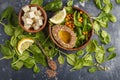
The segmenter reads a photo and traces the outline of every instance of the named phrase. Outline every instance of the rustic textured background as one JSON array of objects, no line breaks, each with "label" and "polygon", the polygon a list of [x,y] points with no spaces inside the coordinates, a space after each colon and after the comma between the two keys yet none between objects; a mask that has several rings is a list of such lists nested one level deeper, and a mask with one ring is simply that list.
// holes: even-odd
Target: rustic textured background
[{"label": "rustic textured background", "polygon": [[[107,32],[112,36],[111,43],[107,46],[114,45],[116,47],[117,57],[114,59],[110,61],[105,63],[104,65],[109,66],[111,69],[107,71],[98,71],[94,73],[88,73],[86,68],[83,69],[78,71],[71,72],[69,71],[70,67],[70,66],[66,64],[62,65],[58,68],[58,75],[53,79],[49,79],[45,73],[45,68],[41,68],[41,72],[35,75],[31,69],[24,69],[24,68],[19,71],[14,71],[10,66],[10,60],[4,60],[0,61],[0,80],[120,80],[120,58],[119,54],[120,50],[120,5],[116,4],[115,1],[116,0],[111,0],[114,6],[112,12],[117,18],[118,19],[116,23],[109,23],[109,28],[105,30],[109,31]],[[15,9],[16,13],[18,13],[21,7],[27,4],[29,4],[30,0],[0,0],[0,13],[8,6],[13,6]],[[93,0],[90,0],[90,2],[86,3],[84,9],[92,15],[95,16],[100,12],[95,6],[93,2]],[[5,35],[4,31],[3,30],[3,26],[0,25],[0,44],[3,44],[5,39],[9,39],[9,37]],[[73,0],[75,1],[74,4],[80,7],[80,4],[76,1],[78,0]],[[43,0],[45,1],[44,3],[51,1],[52,0]],[[65,2],[68,0],[62,0]],[[92,37],[95,38],[96,38],[96,36]],[[1,55],[0,53],[0,57],[2,57]]]}]

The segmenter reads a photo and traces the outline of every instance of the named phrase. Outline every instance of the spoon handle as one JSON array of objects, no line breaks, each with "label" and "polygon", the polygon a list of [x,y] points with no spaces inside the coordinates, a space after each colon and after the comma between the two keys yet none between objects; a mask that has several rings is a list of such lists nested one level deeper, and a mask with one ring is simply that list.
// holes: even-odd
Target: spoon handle
[{"label": "spoon handle", "polygon": [[57,68],[57,66],[55,62],[48,57],[40,42],[38,41],[36,41],[36,43],[40,49],[41,49],[43,53],[46,57],[48,64],[48,65],[52,70],[56,70]]},{"label": "spoon handle", "polygon": [[38,46],[46,57],[48,58],[47,54],[46,53],[41,44],[39,41],[35,41]]}]

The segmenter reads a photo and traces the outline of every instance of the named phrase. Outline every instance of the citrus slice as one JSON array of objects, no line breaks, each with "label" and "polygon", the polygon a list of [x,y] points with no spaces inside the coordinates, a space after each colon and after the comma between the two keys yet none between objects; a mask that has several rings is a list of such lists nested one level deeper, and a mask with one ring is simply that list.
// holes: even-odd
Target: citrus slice
[{"label": "citrus slice", "polygon": [[66,16],[66,11],[64,7],[63,10],[59,11],[57,14],[50,18],[50,21],[55,24],[59,24],[63,22]]},{"label": "citrus slice", "polygon": [[30,38],[25,38],[21,39],[18,43],[18,47],[17,47],[19,52],[22,54],[23,52],[24,51],[30,47],[28,46],[31,46],[34,42],[34,40]]}]

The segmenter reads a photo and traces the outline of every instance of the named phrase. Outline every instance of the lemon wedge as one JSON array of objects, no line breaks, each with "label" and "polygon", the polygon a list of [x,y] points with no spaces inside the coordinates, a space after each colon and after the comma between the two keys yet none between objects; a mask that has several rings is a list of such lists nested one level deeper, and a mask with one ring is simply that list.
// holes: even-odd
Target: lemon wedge
[{"label": "lemon wedge", "polygon": [[66,16],[66,11],[64,7],[63,10],[60,11],[55,15],[49,19],[52,23],[57,24],[59,24],[63,22]]},{"label": "lemon wedge", "polygon": [[17,47],[19,52],[22,54],[25,50],[29,48],[34,42],[34,40],[30,38],[25,38],[21,39],[18,43],[18,47]]}]

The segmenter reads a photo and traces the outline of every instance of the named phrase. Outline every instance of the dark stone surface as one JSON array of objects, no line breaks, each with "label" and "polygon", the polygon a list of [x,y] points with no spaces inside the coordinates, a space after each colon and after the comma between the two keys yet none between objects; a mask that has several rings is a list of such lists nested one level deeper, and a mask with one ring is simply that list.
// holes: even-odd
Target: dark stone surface
[{"label": "dark stone surface", "polygon": [[[10,66],[10,60],[4,60],[0,61],[0,80],[120,80],[120,58],[119,54],[120,50],[120,5],[116,4],[115,1],[116,0],[111,0],[114,6],[112,12],[117,18],[118,19],[116,23],[109,23],[109,27],[106,29],[111,36],[112,37],[111,42],[108,46],[113,45],[116,47],[117,57],[114,59],[110,61],[105,63],[104,65],[109,66],[111,69],[107,71],[98,71],[94,73],[88,73],[86,68],[83,69],[78,71],[70,72],[70,66],[66,64],[63,65],[59,67],[57,71],[58,73],[58,75],[53,79],[49,79],[45,73],[45,68],[41,68],[41,72],[37,74],[34,74],[32,70],[33,69],[26,69],[24,68],[19,71],[14,71]],[[18,13],[21,7],[27,4],[29,4],[30,1],[28,0],[0,0],[0,13],[8,6],[13,6],[15,9],[16,13]],[[95,16],[100,12],[95,6],[93,2],[93,0],[90,0],[90,2],[86,3],[84,9],[92,15]],[[1,24],[0,27],[0,44],[3,44],[5,39],[9,39],[10,38],[6,35],[5,34],[3,30],[3,26]],[[80,7],[79,3],[75,0],[75,5],[78,5]],[[43,0],[45,1],[44,4],[48,1],[49,2],[50,0]],[[66,0],[62,0],[65,2],[66,2]],[[95,36],[92,38],[96,38]],[[2,57],[1,53],[0,56],[1,57]]]}]

